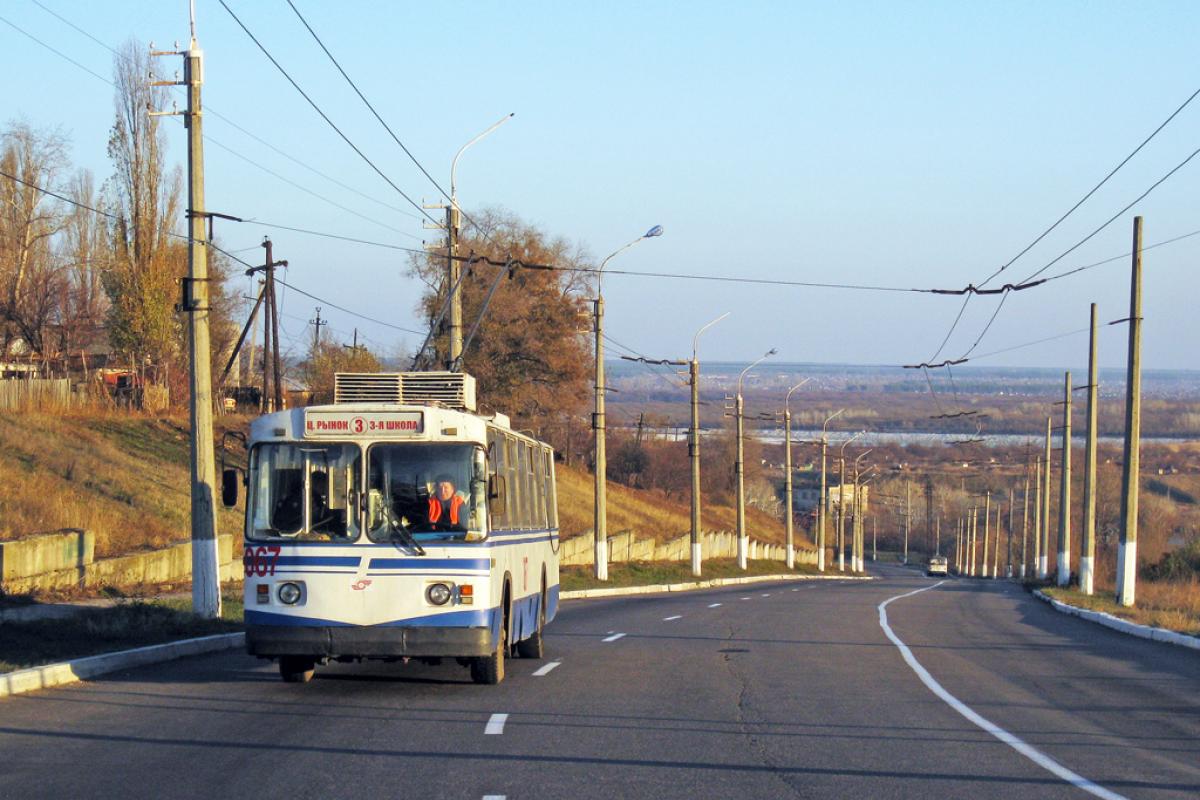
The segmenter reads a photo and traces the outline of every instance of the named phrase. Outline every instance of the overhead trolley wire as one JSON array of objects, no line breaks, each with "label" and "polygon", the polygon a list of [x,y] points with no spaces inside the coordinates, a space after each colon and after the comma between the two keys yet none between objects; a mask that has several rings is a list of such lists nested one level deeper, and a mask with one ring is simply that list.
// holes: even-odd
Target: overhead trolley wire
[{"label": "overhead trolley wire", "polygon": [[355,152],[365,162],[386,182],[423,216],[433,223],[438,222],[397,185],[348,137],[299,85],[223,0],[217,0],[220,4],[268,59],[319,115]]}]

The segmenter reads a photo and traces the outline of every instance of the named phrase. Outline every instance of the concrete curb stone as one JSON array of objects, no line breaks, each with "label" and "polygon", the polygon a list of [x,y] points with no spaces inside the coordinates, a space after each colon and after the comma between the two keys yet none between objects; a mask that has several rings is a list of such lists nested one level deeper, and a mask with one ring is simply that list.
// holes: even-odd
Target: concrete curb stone
[{"label": "concrete curb stone", "polygon": [[0,697],[20,694],[76,682],[108,673],[143,665],[244,646],[246,634],[240,632],[187,639],[33,667],[0,675]]},{"label": "concrete curb stone", "polygon": [[874,580],[872,576],[814,575],[766,575],[713,579],[705,581],[644,586],[616,587],[576,590],[561,592],[559,596],[561,600],[599,598],[632,595],[677,592],[769,581],[792,580],[800,581],[809,580]]},{"label": "concrete curb stone", "polygon": [[1080,608],[1055,599],[1040,590],[1033,591],[1035,597],[1048,603],[1057,611],[1096,623],[1122,633],[1140,638],[1163,642],[1200,651],[1200,637],[1193,636],[1150,626],[1143,625],[1124,620],[1107,613]]}]

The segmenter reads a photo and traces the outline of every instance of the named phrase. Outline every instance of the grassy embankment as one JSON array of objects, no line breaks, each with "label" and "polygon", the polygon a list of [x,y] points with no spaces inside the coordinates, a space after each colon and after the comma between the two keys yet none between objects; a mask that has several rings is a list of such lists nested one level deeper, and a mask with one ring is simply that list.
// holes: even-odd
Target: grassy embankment
[{"label": "grassy embankment", "polygon": [[194,637],[234,632],[241,629],[243,610],[240,592],[225,592],[222,618],[217,620],[202,619],[190,613],[190,598],[172,598],[159,600],[123,602],[111,607],[90,608],[70,617],[26,622],[6,622],[0,625],[0,673],[56,662]]},{"label": "grassy embankment", "polygon": [[1200,637],[1200,580],[1193,576],[1190,581],[1139,581],[1136,590],[1136,607],[1124,607],[1115,602],[1112,592],[1107,590],[1088,596],[1076,588],[1046,587],[1041,591],[1061,602],[1095,611],[1105,612],[1117,617],[1139,624],[1157,627]]}]

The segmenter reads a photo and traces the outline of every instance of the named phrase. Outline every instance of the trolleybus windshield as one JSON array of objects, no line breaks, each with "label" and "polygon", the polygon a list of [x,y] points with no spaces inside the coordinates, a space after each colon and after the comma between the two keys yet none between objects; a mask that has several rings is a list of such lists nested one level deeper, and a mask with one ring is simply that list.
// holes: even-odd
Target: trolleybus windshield
[{"label": "trolleybus windshield", "polygon": [[367,515],[367,535],[373,542],[411,537],[418,541],[446,539],[480,540],[484,537],[483,511],[486,488],[485,456],[482,448],[473,444],[414,443],[376,444],[368,448]]},{"label": "trolleybus windshield", "polygon": [[361,488],[361,450],[354,444],[301,444],[263,443],[253,449],[250,460],[247,539],[289,539],[307,541],[348,541],[359,536],[359,500]]}]

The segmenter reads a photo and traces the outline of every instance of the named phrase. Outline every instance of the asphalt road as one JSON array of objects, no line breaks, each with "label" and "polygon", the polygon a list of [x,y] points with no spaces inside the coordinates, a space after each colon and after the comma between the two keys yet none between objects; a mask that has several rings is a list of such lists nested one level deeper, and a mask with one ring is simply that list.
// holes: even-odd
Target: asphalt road
[{"label": "asphalt road", "polygon": [[[322,668],[308,685],[283,684],[273,665],[234,652],[140,668],[92,682],[0,700],[0,797],[296,798],[387,797],[482,798],[601,797],[605,798],[970,797],[1072,798],[1093,796],[1062,777],[1086,781],[1099,796],[1190,797],[1200,796],[1200,654],[1129,637],[1060,614],[1007,583],[952,579],[887,605],[888,624],[944,695],[925,684],[880,626],[879,603],[938,583],[910,571],[888,566],[871,582],[794,582],[649,597],[568,602],[548,631],[546,661],[510,660],[508,679],[497,687],[476,686],[459,666],[338,665]],[[955,701],[999,728],[993,736],[952,707]],[[1023,753],[996,735],[1017,737],[1029,748]],[[1037,762],[1052,758],[1059,775]]]}]

